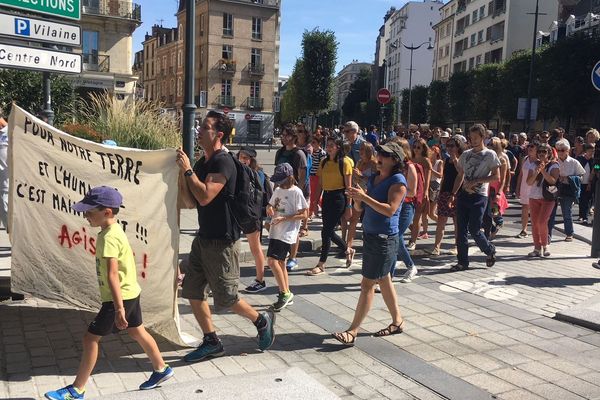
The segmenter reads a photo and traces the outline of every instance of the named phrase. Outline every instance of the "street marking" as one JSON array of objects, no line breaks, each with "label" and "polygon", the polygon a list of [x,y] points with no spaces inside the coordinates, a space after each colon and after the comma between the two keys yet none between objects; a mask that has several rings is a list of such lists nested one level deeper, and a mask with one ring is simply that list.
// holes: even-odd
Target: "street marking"
[{"label": "street marking", "polygon": [[510,299],[519,295],[519,293],[515,288],[506,287],[506,273],[501,272],[493,276],[484,278],[476,279],[472,281],[454,281],[448,282],[439,286],[439,289],[444,292],[451,293],[469,292],[473,294],[477,294],[489,299],[497,301],[504,301]]}]

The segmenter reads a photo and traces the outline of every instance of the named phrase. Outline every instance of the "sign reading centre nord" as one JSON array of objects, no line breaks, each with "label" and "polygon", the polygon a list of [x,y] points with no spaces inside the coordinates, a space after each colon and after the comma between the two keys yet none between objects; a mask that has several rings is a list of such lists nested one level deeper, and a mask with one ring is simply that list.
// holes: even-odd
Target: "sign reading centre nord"
[{"label": "sign reading centre nord", "polygon": [[78,47],[81,46],[81,28],[76,25],[58,23],[50,21],[8,14],[0,13],[0,35],[8,36],[13,38],[65,45]]},{"label": "sign reading centre nord", "polygon": [[23,69],[29,69],[43,71],[78,74],[82,72],[82,68],[81,55],[56,51],[45,49],[9,45],[0,43],[0,67]]},{"label": "sign reading centre nord", "polygon": [[16,8],[54,16],[67,19],[80,20],[81,16],[81,0],[0,0],[0,5],[12,8]]}]

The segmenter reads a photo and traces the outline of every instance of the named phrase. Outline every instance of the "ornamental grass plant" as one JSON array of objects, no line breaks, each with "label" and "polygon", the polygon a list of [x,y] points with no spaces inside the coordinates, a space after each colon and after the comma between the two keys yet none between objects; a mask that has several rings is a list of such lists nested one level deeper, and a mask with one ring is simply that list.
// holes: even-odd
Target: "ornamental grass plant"
[{"label": "ornamental grass plant", "polygon": [[86,125],[106,139],[111,139],[117,142],[118,146],[140,149],[151,150],[167,148],[176,148],[181,146],[181,135],[177,120],[167,113],[161,113],[159,104],[142,101],[127,101],[119,100],[108,94],[92,94],[87,100],[80,99],[74,112],[74,119],[77,124]]}]

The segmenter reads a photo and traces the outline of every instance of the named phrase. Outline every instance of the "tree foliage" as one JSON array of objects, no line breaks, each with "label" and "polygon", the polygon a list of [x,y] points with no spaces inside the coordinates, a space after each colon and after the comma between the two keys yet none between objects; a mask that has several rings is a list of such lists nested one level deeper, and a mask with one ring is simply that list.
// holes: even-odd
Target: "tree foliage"
[{"label": "tree foliage", "polygon": [[337,54],[338,43],[333,32],[329,30],[321,31],[316,28],[311,31],[304,31],[302,42],[304,66],[303,92],[302,96],[305,100],[303,104],[308,112],[317,114],[321,111],[326,110],[330,107],[332,98],[333,84]]},{"label": "tree foliage", "polygon": [[527,97],[527,92],[530,62],[531,58],[531,52],[519,52],[510,59],[505,62],[501,71],[500,78],[502,85],[502,89],[500,93],[499,111],[502,118],[508,120],[515,120],[517,116],[518,97]]},{"label": "tree foliage", "polygon": [[500,64],[488,64],[479,67],[473,71],[472,78],[472,89],[474,97],[474,117],[479,120],[486,122],[486,124],[498,114],[499,96],[501,91],[500,72],[502,68]]},{"label": "tree foliage", "polygon": [[367,124],[368,114],[368,110],[367,103],[369,99],[369,95],[371,82],[371,70],[364,68],[366,69],[361,69],[356,80],[351,84],[349,92],[345,99],[342,109],[344,119],[356,121],[359,125],[364,126]]},{"label": "tree foliage", "polygon": [[297,59],[291,75],[287,83],[286,90],[281,101],[281,122],[290,122],[298,120],[305,112],[303,101],[304,103],[303,88],[304,84],[303,61],[302,59]]},{"label": "tree foliage", "polygon": [[[402,93],[401,108],[401,120],[405,123],[423,123],[427,121],[427,110],[428,88],[427,86],[417,85],[412,88],[412,96],[411,98],[409,88],[403,89]],[[411,103],[410,117],[409,115],[409,98]]]},{"label": "tree foliage", "polygon": [[472,112],[473,97],[471,92],[472,84],[472,74],[468,72],[454,72],[449,79],[449,85],[448,92],[451,117],[454,123],[458,124],[467,120],[471,116]]},{"label": "tree foliage", "polygon": [[428,119],[430,124],[434,126],[445,126],[450,119],[450,111],[448,103],[448,82],[436,80],[431,83],[428,94]]},{"label": "tree foliage", "polygon": [[[31,113],[38,114],[43,108],[44,102],[42,73],[30,71],[9,69],[0,69],[0,108],[8,115],[12,107],[12,102],[14,102],[22,108]],[[72,84],[68,79],[61,75],[52,74],[51,77],[52,99],[52,107],[55,114],[55,123],[60,123],[68,119],[73,108],[74,98]]]}]

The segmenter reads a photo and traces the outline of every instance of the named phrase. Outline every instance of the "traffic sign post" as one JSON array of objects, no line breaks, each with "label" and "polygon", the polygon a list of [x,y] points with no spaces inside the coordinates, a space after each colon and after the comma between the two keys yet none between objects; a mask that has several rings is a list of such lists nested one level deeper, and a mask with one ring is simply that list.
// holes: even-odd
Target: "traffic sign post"
[{"label": "traffic sign post", "polygon": [[0,6],[24,10],[41,14],[50,15],[56,17],[77,20],[81,20],[81,0],[46,1],[34,1],[12,0],[0,0]]},{"label": "traffic sign post", "polygon": [[70,24],[58,23],[52,21],[20,16],[11,14],[0,13],[0,35],[18,39],[78,47],[81,46],[81,30],[80,26]]},{"label": "traffic sign post", "polygon": [[391,93],[388,89],[384,88],[382,88],[378,90],[377,95],[377,100],[380,104],[384,105],[389,103],[391,100]]},{"label": "traffic sign post", "polygon": [[593,85],[599,92],[600,90],[600,60],[594,67],[592,70],[591,79]]}]

